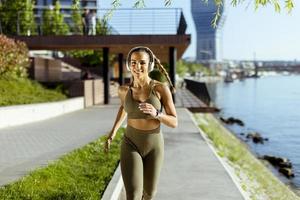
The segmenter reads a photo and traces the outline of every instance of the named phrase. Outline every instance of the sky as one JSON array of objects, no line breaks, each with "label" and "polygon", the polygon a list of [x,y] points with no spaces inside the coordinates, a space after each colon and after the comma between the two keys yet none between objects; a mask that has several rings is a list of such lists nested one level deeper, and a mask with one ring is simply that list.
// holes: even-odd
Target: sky
[{"label": "sky", "polygon": [[[272,5],[261,7],[256,11],[254,9],[254,0],[247,0],[242,4],[236,7],[230,5],[231,0],[225,0],[225,10],[226,20],[222,32],[222,40],[221,44],[222,48],[222,59],[247,60],[253,60],[254,58],[257,60],[295,60],[300,61],[300,1],[294,0],[294,8],[290,14],[287,11],[282,3],[281,13],[276,12]],[[182,8],[188,25],[186,33],[191,34],[192,40],[190,45],[184,54],[182,58],[192,57],[196,57],[196,33],[193,20],[191,13],[191,5],[189,0],[172,0],[172,5],[169,7]],[[146,8],[160,8],[164,7],[164,0],[145,0]],[[121,0],[121,8],[131,8],[134,4],[135,0]],[[100,1],[101,8],[110,8],[111,1],[107,0],[105,1]]]}]

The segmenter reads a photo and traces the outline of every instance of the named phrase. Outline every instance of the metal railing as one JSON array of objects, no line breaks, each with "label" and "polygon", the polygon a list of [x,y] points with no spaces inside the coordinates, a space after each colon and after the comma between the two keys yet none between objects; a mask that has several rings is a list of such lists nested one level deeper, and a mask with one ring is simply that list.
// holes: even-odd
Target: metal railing
[{"label": "metal railing", "polygon": [[[11,18],[9,22],[4,20],[5,12],[2,12],[0,18],[0,33],[11,35],[85,35],[100,35],[107,34],[114,35],[118,34],[129,35],[152,34],[184,34],[187,26],[183,13],[181,8],[155,8],[133,9],[120,9],[114,10],[110,18],[106,18],[110,10],[108,9],[98,9],[96,10],[97,27],[91,24],[85,28],[82,23],[83,17],[80,22],[74,23],[72,19],[72,9],[63,9],[64,17],[64,22],[60,24],[50,21],[43,20],[42,13],[47,9],[43,8],[34,8],[34,28],[27,28],[31,30],[24,31],[28,26],[21,21],[25,11],[19,11],[15,12],[15,16],[10,16]],[[85,12],[82,8],[81,10],[77,11],[80,16]],[[46,26],[51,26],[50,34],[46,30]],[[96,31],[83,31],[87,29],[96,29]],[[107,32],[102,32],[104,28]],[[63,26],[65,29],[62,33]]]},{"label": "metal railing", "polygon": [[[177,30],[179,25],[179,20],[182,13],[182,8],[158,8],[154,9],[150,8],[146,8],[144,9],[119,9],[114,12],[109,22],[120,34],[177,34]],[[107,9],[100,9],[99,14],[102,18],[109,10]]]}]

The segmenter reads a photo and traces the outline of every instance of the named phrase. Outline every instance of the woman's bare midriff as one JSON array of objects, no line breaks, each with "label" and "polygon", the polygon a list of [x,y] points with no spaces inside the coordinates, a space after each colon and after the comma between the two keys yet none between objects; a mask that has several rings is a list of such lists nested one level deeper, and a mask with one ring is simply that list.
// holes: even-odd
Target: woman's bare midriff
[{"label": "woman's bare midriff", "polygon": [[127,124],[137,129],[146,130],[151,130],[157,128],[160,124],[160,122],[158,120],[154,119],[128,119],[127,122]]}]

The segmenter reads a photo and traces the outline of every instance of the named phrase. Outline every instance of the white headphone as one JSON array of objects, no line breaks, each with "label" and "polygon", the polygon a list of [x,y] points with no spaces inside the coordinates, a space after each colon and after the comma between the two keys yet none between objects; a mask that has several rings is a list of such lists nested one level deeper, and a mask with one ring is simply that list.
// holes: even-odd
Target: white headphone
[{"label": "white headphone", "polygon": [[126,67],[128,71],[132,71],[130,69],[130,58],[132,53],[139,50],[139,49],[143,49],[144,50],[148,53],[149,57],[149,61],[148,72],[152,71],[154,68],[154,63],[155,65],[154,59],[154,55],[152,51],[147,47],[143,46],[139,46],[132,48],[129,52],[127,56],[126,63]]}]

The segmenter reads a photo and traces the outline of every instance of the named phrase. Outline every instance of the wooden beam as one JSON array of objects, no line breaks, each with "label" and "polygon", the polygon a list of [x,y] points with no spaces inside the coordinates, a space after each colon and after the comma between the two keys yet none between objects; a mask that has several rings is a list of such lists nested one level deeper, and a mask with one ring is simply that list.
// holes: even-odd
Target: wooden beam
[{"label": "wooden beam", "polygon": [[153,51],[156,56],[160,58],[161,62],[169,62],[169,47],[172,46],[177,49],[177,59],[180,59],[186,49],[189,45],[191,41],[191,35],[97,35],[93,36],[89,35],[88,36],[76,35],[71,35],[67,36],[9,36],[12,38],[23,41],[25,42],[30,50],[65,50],[88,49],[92,49],[94,50],[101,49],[107,46],[110,50],[110,54],[117,54],[122,53],[126,56],[130,49],[136,46],[147,46]]}]

